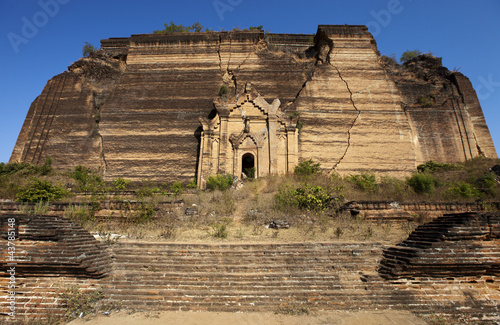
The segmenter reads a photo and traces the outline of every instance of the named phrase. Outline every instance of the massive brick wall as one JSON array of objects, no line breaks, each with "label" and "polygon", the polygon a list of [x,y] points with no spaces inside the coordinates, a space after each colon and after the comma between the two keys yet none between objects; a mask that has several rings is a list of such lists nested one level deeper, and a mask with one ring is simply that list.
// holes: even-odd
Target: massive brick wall
[{"label": "massive brick wall", "polygon": [[413,146],[409,123],[401,106],[399,93],[394,83],[389,79],[380,63],[380,58],[373,38],[365,26],[320,26],[315,40],[319,51],[317,66],[311,79],[305,86],[296,104],[296,109],[300,112],[304,127],[301,132],[299,153],[303,159],[311,158],[320,162],[326,168],[336,168],[340,173],[359,172],[360,169],[397,174],[407,173],[415,168],[415,147]]},{"label": "massive brick wall", "polygon": [[[370,170],[398,175],[410,173],[418,164],[428,160],[451,161],[464,160],[480,154],[496,158],[496,153],[476,95],[466,77],[441,67],[424,67],[431,79],[418,75],[419,64],[409,65],[403,72],[389,67],[382,61],[373,38],[365,26],[321,26],[316,35],[266,34],[260,31],[133,35],[128,38],[114,38],[102,41],[102,51],[73,64],[68,71],[51,79],[42,93],[31,106],[10,160],[40,163],[51,155],[55,166],[65,168],[81,164],[101,169],[107,179],[122,177],[135,180],[144,179],[162,181],[187,180],[195,178],[200,137],[199,117],[208,117],[213,109],[213,101],[223,84],[236,95],[248,81],[270,102],[277,98],[281,101],[283,110],[289,113],[297,111],[303,124],[299,139],[299,160],[313,158],[327,169],[346,173]],[[431,107],[418,106],[420,96],[431,96],[435,99]]]}]

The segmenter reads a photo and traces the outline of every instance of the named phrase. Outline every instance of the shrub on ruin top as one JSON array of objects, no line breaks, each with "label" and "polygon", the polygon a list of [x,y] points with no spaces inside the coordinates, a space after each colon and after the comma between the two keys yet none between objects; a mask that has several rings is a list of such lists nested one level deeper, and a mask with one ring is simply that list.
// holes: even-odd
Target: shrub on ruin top
[{"label": "shrub on ruin top", "polygon": [[154,32],[155,34],[162,33],[173,33],[192,32],[201,32],[207,30],[198,22],[197,22],[190,26],[185,26],[181,24],[177,25],[172,21],[171,20],[169,24],[165,23],[164,24],[164,29],[162,30],[155,30]]},{"label": "shrub on ruin top", "polygon": [[82,49],[82,55],[83,57],[87,57],[94,52],[98,50],[94,45],[86,41]]},{"label": "shrub on ruin top", "polygon": [[410,60],[411,59],[423,54],[420,50],[416,49],[414,50],[408,50],[402,53],[400,60],[401,63],[404,63]]}]

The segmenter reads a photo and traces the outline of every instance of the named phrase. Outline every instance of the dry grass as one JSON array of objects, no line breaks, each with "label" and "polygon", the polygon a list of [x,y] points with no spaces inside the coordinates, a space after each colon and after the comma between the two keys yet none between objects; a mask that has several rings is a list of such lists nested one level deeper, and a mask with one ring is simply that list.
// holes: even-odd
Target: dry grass
[{"label": "dry grass", "polygon": [[[246,182],[244,187],[239,190],[205,192],[201,191],[197,194],[184,196],[185,206],[166,210],[154,208],[154,218],[145,222],[138,222],[136,216],[142,212],[126,210],[116,211],[114,215],[96,224],[92,224],[89,230],[103,234],[113,233],[121,235],[120,241],[135,239],[156,241],[193,242],[298,242],[321,241],[375,241],[393,243],[403,240],[414,227],[410,225],[396,229],[388,224],[376,224],[345,214],[338,213],[334,208],[323,211],[307,211],[294,207],[278,208],[275,201],[276,192],[284,186],[300,185],[303,180],[292,177],[270,177]],[[290,225],[290,229],[270,229],[269,224],[273,221],[279,221]],[[197,207],[199,214],[190,216],[183,214],[186,207]],[[227,234],[223,236],[215,235],[222,225]],[[150,202],[154,206],[162,198],[152,198]],[[318,177],[317,182],[326,182]]]},{"label": "dry grass", "polygon": [[[493,166],[500,163],[499,159],[476,158],[461,165],[455,170],[439,171],[432,173],[439,184],[433,196],[415,193],[405,180],[392,177],[374,177],[368,172],[352,177],[324,173],[307,176],[293,175],[264,177],[252,181],[247,180],[241,190],[215,191],[197,191],[192,194],[185,194],[175,197],[157,194],[134,199],[142,203],[142,208],[136,211],[124,207],[105,216],[96,215],[98,209],[93,210],[85,207],[69,207],[63,215],[81,224],[90,231],[100,233],[106,238],[106,234],[119,234],[122,241],[126,238],[137,239],[179,241],[251,241],[255,242],[268,241],[292,242],[313,241],[377,241],[394,243],[404,239],[417,225],[426,221],[424,216],[416,216],[414,222],[409,223],[395,229],[393,225],[371,223],[339,213],[339,206],[348,201],[373,200],[394,201],[448,201],[467,200],[449,196],[447,190],[450,184],[457,181],[469,182],[471,185]],[[276,196],[280,191],[291,193],[297,188],[307,186],[320,186],[329,196],[337,199],[325,209],[308,211],[297,206],[278,204]],[[67,172],[61,173],[53,172],[41,177],[70,186],[74,183]],[[160,209],[159,202],[182,198],[185,203],[184,207],[174,207],[170,209]],[[3,177],[3,193],[10,191],[8,182],[16,182],[22,183],[27,179],[21,175],[13,175],[8,178]],[[65,199],[77,202],[93,202],[97,205],[100,200],[111,199],[108,195],[94,196],[86,198],[71,198]],[[270,223],[279,221],[288,224],[291,228],[277,230],[266,228]],[[497,184],[496,194],[482,197],[483,201],[500,201],[500,190]],[[197,207],[198,214],[189,216],[184,213],[186,207]],[[228,236],[213,235],[222,224]],[[45,209],[40,205],[37,209]]]}]

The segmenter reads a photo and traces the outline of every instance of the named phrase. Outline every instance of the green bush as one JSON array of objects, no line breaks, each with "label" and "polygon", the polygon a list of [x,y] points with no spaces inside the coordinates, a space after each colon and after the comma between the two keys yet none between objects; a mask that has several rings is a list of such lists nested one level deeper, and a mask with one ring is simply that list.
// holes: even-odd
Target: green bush
[{"label": "green bush", "polygon": [[452,195],[457,197],[466,198],[476,198],[480,196],[480,192],[479,191],[474,185],[461,181],[457,182],[456,182],[450,187],[449,187],[447,191]]},{"label": "green bush", "polygon": [[124,190],[130,185],[131,181],[126,179],[120,178],[116,178],[118,179],[113,180],[113,186],[114,186],[116,190]]},{"label": "green bush", "polygon": [[247,178],[252,179],[256,178],[255,177],[256,168],[254,167],[250,167],[252,168],[245,168],[244,173],[247,177]]},{"label": "green bush", "polygon": [[220,175],[213,176],[209,176],[209,177],[206,184],[207,189],[212,190],[218,189],[223,191],[228,189],[232,186],[233,182],[233,176],[228,174],[218,174]]},{"label": "green bush", "polygon": [[219,90],[219,94],[218,92],[219,96],[227,95],[226,94],[228,93],[228,87],[224,85],[222,85]]},{"label": "green bush", "polygon": [[96,172],[88,168],[87,168],[80,165],[74,168],[76,169],[72,172],[71,177],[77,181],[77,191],[88,192],[92,192],[101,191],[105,190],[105,184],[100,175]]},{"label": "green bush", "polygon": [[136,195],[140,198],[152,197],[155,194],[159,194],[165,195],[169,194],[167,193],[158,187],[154,186],[156,187],[143,186],[143,187],[136,191]]},{"label": "green bush", "polygon": [[456,170],[461,168],[459,165],[447,163],[438,163],[431,160],[423,164],[418,165],[417,168],[418,172],[423,173],[427,173],[425,172],[431,173],[443,171]]},{"label": "green bush", "polygon": [[413,176],[407,179],[408,184],[416,193],[421,194],[430,194],[434,193],[435,188],[437,184],[436,180],[431,174],[423,173],[415,173]]},{"label": "green bush", "polygon": [[[296,128],[297,128],[299,134],[300,134],[302,129],[304,125],[304,123],[299,119],[298,119],[296,124]],[[292,120],[300,116],[300,112],[296,111],[295,111],[288,115],[288,117]]]},{"label": "green bush", "polygon": [[184,184],[182,182],[178,181],[175,181],[170,188],[170,191],[175,195],[179,195],[183,192],[184,188]]},{"label": "green bush", "polygon": [[297,204],[300,209],[311,210],[317,210],[321,211],[326,209],[330,200],[330,197],[321,186],[312,186],[305,184],[304,186],[296,189],[294,194]]},{"label": "green bush", "polygon": [[408,185],[406,181],[395,177],[383,176],[380,181],[380,193],[387,199],[398,201],[403,201],[407,199],[408,192]]},{"label": "green bush", "polygon": [[146,202],[142,202],[141,208],[137,211],[136,212],[135,216],[132,221],[135,223],[140,224],[147,223],[153,220],[156,211],[155,206],[151,203]]},{"label": "green bush", "polygon": [[55,201],[59,200],[68,194],[66,190],[62,186],[58,185],[54,185],[49,181],[45,180],[41,180],[37,178],[32,178],[30,183],[23,187],[19,188],[16,194],[17,201],[26,202]]},{"label": "green bush", "polygon": [[197,187],[197,182],[196,178],[193,178],[186,186],[186,188],[191,189],[196,189]]},{"label": "green bush", "polygon": [[485,172],[477,181],[478,187],[480,191],[488,195],[495,195],[496,193],[497,181],[497,175],[491,172]]},{"label": "green bush", "polygon": [[295,166],[294,173],[301,176],[307,176],[319,173],[321,169],[320,164],[321,163],[314,163],[312,159],[310,159],[302,162]]},{"label": "green bush", "polygon": [[379,187],[376,180],[376,176],[374,174],[366,173],[361,173],[363,174],[353,175],[349,175],[346,179],[350,182],[354,184],[360,189],[364,191],[373,192],[374,192],[378,191]]},{"label": "green bush", "polygon": [[298,204],[295,197],[295,189],[294,187],[288,184],[283,185],[278,188],[278,193],[275,194],[274,199],[274,200],[276,204],[279,209],[286,209],[290,207],[298,207]]},{"label": "green bush", "polygon": [[312,186],[308,184],[304,184],[300,187],[294,188],[290,186],[286,186],[279,188],[278,192],[275,196],[275,201],[279,209],[287,209],[291,207],[296,207],[300,209],[319,211],[326,210],[331,199],[330,195],[325,190],[325,189],[319,186]]},{"label": "green bush", "polygon": [[0,176],[8,176],[16,174],[23,176],[34,175],[38,174],[41,175],[48,175],[52,170],[52,158],[48,157],[41,166],[32,164],[25,162],[2,163],[0,163]]}]

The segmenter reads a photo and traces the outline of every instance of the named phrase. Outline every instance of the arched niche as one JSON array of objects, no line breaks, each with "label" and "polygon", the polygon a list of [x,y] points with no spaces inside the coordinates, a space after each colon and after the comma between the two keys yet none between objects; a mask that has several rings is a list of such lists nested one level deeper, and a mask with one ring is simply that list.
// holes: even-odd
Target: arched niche
[{"label": "arched niche", "polygon": [[256,158],[253,154],[248,152],[248,153],[243,154],[241,159],[242,165],[241,172],[242,176],[243,174],[248,178],[255,178],[256,176]]}]

